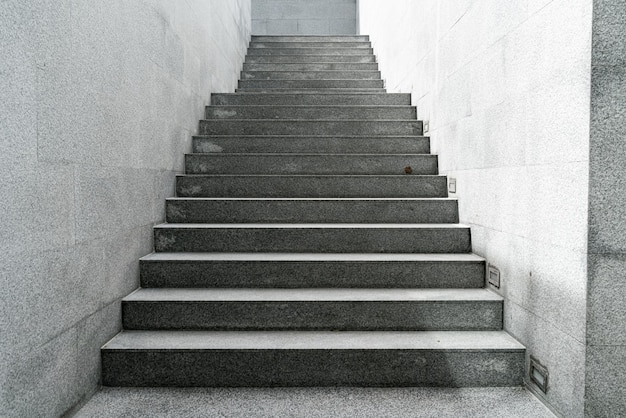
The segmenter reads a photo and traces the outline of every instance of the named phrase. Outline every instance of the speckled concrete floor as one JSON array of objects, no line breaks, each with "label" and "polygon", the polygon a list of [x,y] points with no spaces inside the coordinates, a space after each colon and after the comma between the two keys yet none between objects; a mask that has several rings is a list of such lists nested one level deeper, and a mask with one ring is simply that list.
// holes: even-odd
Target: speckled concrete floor
[{"label": "speckled concrete floor", "polygon": [[288,417],[435,417],[493,417],[504,418],[515,417],[531,418],[555,417],[552,413],[528,391],[522,388],[466,388],[460,389],[410,388],[210,388],[188,389],[122,388],[103,388],[74,416],[79,418],[96,417],[101,418],[124,417]]}]

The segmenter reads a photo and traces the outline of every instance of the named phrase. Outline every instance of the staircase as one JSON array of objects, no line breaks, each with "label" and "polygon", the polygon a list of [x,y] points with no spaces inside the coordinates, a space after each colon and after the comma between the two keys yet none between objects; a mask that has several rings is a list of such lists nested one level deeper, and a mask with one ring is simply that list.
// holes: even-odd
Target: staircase
[{"label": "staircase", "polygon": [[193,144],[193,153],[186,156],[186,174],[177,177],[177,197],[167,200],[167,223],[154,227],[155,252],[141,259],[141,288],[122,300],[123,331],[102,348],[103,383],[111,386],[522,386],[525,348],[502,330],[503,299],[485,288],[485,260],[471,253],[470,227],[458,223],[457,201],[447,197],[446,177],[438,175],[437,156],[432,155],[408,94],[386,94],[367,36],[315,37],[283,37],[255,36],[252,40],[236,94],[214,94]]}]

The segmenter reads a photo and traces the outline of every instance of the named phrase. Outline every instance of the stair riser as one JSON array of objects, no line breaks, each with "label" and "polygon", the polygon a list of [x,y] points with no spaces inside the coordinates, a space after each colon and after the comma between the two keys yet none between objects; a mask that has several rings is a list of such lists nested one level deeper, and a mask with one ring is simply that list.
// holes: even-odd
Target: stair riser
[{"label": "stair riser", "polygon": [[220,120],[243,119],[293,119],[350,120],[368,119],[381,120],[406,120],[417,119],[416,107],[405,106],[401,107],[361,107],[357,106],[335,107],[323,107],[263,106],[208,106],[205,110],[205,119]]},{"label": "stair riser", "polygon": [[290,64],[284,63],[282,64],[244,64],[243,69],[244,72],[253,71],[373,71],[378,72],[378,63],[316,63]]},{"label": "stair riser", "polygon": [[389,135],[399,136],[414,135],[422,136],[423,132],[421,121],[400,121],[350,120],[338,121],[316,120],[214,120],[200,120],[200,135],[309,135],[339,136],[346,135],[361,135],[366,136]]},{"label": "stair riser", "polygon": [[301,261],[297,262],[281,261],[145,261],[141,260],[140,265],[141,286],[145,288],[155,287],[204,288],[216,287],[221,288],[480,288],[484,287],[485,262],[402,262],[396,261],[374,262],[362,261],[358,262],[344,261]]},{"label": "stair riser", "polygon": [[316,153],[320,152],[331,153],[387,153],[392,152],[426,154],[430,153],[430,142],[428,137],[396,137],[364,138],[302,137],[232,137],[193,137],[193,152],[202,153],[271,152],[296,153]]},{"label": "stair riser", "polygon": [[313,47],[311,48],[249,48],[247,57],[262,56],[287,55],[290,56],[296,55],[333,56],[372,56],[373,52],[373,48],[343,48],[339,47],[331,48],[317,48]]},{"label": "stair riser", "polygon": [[253,89],[279,88],[308,89],[345,88],[345,89],[358,88],[383,88],[384,84],[382,80],[320,80],[315,79],[311,80],[240,80],[238,84],[240,90]]},{"label": "stair riser", "polygon": [[471,251],[469,228],[357,228],[249,228],[227,227],[225,228],[154,228],[155,248],[156,252],[262,252],[313,253],[467,253]]},{"label": "stair riser", "polygon": [[245,71],[241,73],[241,79],[248,80],[337,80],[341,79],[346,80],[380,80],[381,76],[379,71],[288,71],[283,70],[279,71]]},{"label": "stair riser", "polygon": [[458,211],[457,202],[452,200],[430,201],[375,201],[371,200],[353,201],[243,200],[204,200],[187,199],[183,200],[167,200],[166,205],[166,215],[168,223],[340,223],[458,223]]},{"label": "stair riser", "polygon": [[187,174],[335,174],[339,175],[346,174],[358,175],[365,174],[405,174],[405,167],[411,167],[413,175],[438,175],[437,156],[433,155],[398,155],[388,156],[366,155],[295,155],[283,154],[279,155],[203,154],[187,154],[185,158],[185,168]]},{"label": "stair riser", "polygon": [[375,63],[377,58],[373,55],[247,55],[245,62],[246,64],[261,63]]},{"label": "stair riser", "polygon": [[369,42],[369,35],[347,36],[278,36],[252,35],[252,42],[343,42]]},{"label": "stair riser", "polygon": [[446,178],[442,176],[419,177],[419,176],[403,176],[252,176],[178,176],[176,180],[177,197],[447,197],[447,187]]},{"label": "stair riser", "polygon": [[123,328],[129,330],[212,330],[217,331],[254,330],[258,331],[275,330],[326,330],[381,331],[388,330],[411,331],[428,331],[499,330],[502,326],[502,301],[415,302],[397,301],[382,302],[362,301],[279,301],[275,302],[261,301],[200,302],[186,301],[122,302]]},{"label": "stair riser", "polygon": [[260,41],[254,40],[249,44],[250,48],[260,48],[258,49],[268,48],[272,49],[277,48],[285,48],[289,49],[298,48],[364,48],[371,49],[371,42],[367,41],[346,41],[338,42],[316,41],[307,41],[303,42],[293,41]]},{"label": "stair riser", "polygon": [[386,387],[390,386],[477,387],[522,386],[525,358],[523,350],[498,351],[494,350],[414,350],[392,349],[366,350],[204,350],[138,351],[102,350],[103,385],[108,386],[236,387],[310,387],[323,386]]},{"label": "stair riser", "polygon": [[411,105],[411,97],[407,94],[296,94],[291,94],[287,93],[277,94],[264,94],[243,93],[239,94],[212,94],[212,105],[281,105],[285,106],[296,105],[302,105],[321,106],[325,105],[336,106],[346,105],[367,106],[385,106],[389,105],[398,106],[407,106]]}]

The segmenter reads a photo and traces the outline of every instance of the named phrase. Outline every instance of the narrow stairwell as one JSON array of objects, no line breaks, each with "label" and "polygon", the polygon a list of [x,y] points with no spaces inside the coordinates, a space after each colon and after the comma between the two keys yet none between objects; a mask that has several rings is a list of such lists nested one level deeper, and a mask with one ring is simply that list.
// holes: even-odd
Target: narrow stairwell
[{"label": "narrow stairwell", "polygon": [[387,94],[367,36],[315,37],[285,37],[255,36],[252,40],[236,94],[214,94],[193,144],[193,153],[186,156],[186,174],[177,178],[177,197],[167,200],[167,223],[154,227],[155,252],[140,260],[142,288],[122,300],[123,331],[102,348],[103,383],[107,386],[437,386],[441,387],[522,386],[525,348],[502,330],[503,299],[485,288],[485,260],[471,253],[470,228],[459,223],[457,201],[447,197],[446,177],[438,175],[438,167],[408,94]]}]

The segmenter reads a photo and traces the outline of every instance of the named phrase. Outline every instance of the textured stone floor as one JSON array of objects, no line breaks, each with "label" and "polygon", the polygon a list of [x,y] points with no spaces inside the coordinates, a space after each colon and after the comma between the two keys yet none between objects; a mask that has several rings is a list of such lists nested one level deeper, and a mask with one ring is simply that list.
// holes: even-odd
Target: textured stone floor
[{"label": "textured stone floor", "polygon": [[96,417],[103,418],[114,417],[308,417],[455,417],[515,417],[532,418],[555,417],[552,413],[528,391],[522,388],[467,388],[459,389],[409,388],[214,388],[188,389],[121,388],[103,388],[74,416],[79,418]]}]

